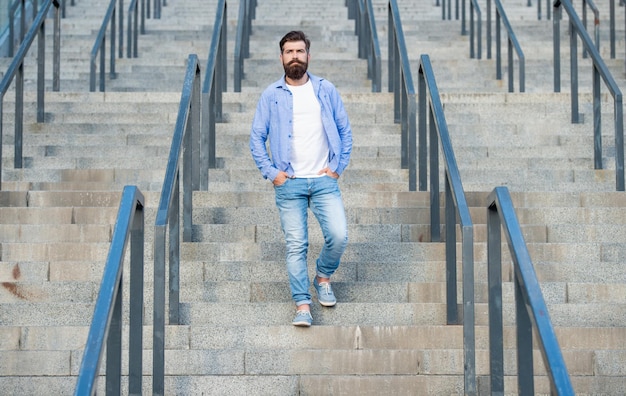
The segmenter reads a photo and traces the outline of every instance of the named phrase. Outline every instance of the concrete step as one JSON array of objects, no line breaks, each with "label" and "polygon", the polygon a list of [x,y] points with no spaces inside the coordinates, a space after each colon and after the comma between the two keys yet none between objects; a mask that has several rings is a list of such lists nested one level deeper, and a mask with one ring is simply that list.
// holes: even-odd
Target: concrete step
[{"label": "concrete step", "polygon": [[[406,170],[399,169],[400,126],[393,122],[393,97],[390,93],[371,94],[364,61],[356,59],[356,39],[344,5],[313,0],[294,11],[283,2],[260,2],[253,26],[252,53],[245,65],[244,93],[224,93],[226,122],[218,124],[218,169],[211,170],[209,192],[194,192],[194,240],[182,247],[181,277],[184,326],[166,326],[166,394],[228,393],[273,394],[370,394],[462,394],[463,347],[460,326],[446,326],[444,244],[429,242],[429,192],[407,192]],[[73,389],[123,183],[140,184],[147,201],[144,391],[151,389],[152,297],[152,226],[163,175],[160,165],[144,159],[165,157],[179,102],[182,74],[189,51],[197,49],[202,58],[207,50],[216,2],[175,2],[165,7],[162,20],[148,20],[148,34],[140,38],[140,58],[118,60],[118,77],[107,81],[107,93],[87,93],[88,56],[77,48],[89,49],[103,5],[81,0],[65,21],[72,44],[64,56],[64,79],[64,93],[46,93],[46,124],[34,123],[35,95],[28,100],[26,134],[27,169],[4,169],[0,208],[2,247],[0,307],[0,373],[5,391],[16,394],[68,394]],[[529,249],[577,393],[623,393],[625,308],[623,193],[615,193],[611,146],[605,152],[608,171],[594,171],[591,164],[590,100],[584,103],[585,125],[569,123],[569,95],[552,93],[551,44],[551,22],[536,20],[535,7],[508,3],[528,47],[528,94],[506,94],[506,80],[495,81],[495,60],[469,60],[468,37],[460,35],[460,21],[441,21],[441,6],[399,0],[413,64],[423,52],[431,55],[475,227],[477,357],[480,393],[488,393],[486,249],[486,197],[496,184],[509,184]],[[315,326],[305,331],[289,325],[294,312],[284,271],[284,248],[270,183],[260,177],[249,156],[248,132],[260,90],[279,77],[278,39],[297,25],[313,37],[311,71],[331,79],[340,89],[356,135],[353,160],[341,183],[350,227],[351,243],[334,282],[340,304],[330,311],[314,305]],[[503,261],[507,393],[516,394],[511,260],[504,244]],[[374,1],[384,62],[387,55],[387,3]],[[539,354],[536,350],[536,393],[551,392]],[[5,142],[13,143],[12,95],[6,95]],[[229,53],[232,47],[238,2],[229,3]],[[311,218],[311,261],[321,246],[321,237]],[[610,101],[603,97],[603,129],[611,123]],[[98,148],[117,154],[109,163],[101,162]],[[12,147],[7,146],[3,162],[12,161]],[[603,134],[605,145],[614,144],[609,133]],[[581,71],[582,87],[590,78]],[[381,301],[372,301],[374,291]]]}]

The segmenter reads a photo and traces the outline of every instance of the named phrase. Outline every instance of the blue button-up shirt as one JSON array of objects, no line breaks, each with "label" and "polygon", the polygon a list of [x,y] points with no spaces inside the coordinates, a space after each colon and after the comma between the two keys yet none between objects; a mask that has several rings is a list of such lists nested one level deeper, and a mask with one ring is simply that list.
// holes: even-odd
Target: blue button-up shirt
[{"label": "blue button-up shirt", "polygon": [[[266,88],[259,99],[254,118],[250,138],[250,147],[252,156],[264,178],[273,181],[280,171],[285,171],[290,176],[294,176],[294,170],[291,164],[292,136],[293,132],[293,97],[283,77]],[[342,101],[338,92],[332,83],[309,73],[308,75],[321,107],[322,124],[328,140],[329,148],[328,167],[335,172],[340,175],[348,165],[352,147],[352,133],[350,123]],[[266,144],[269,137],[269,154]]]}]

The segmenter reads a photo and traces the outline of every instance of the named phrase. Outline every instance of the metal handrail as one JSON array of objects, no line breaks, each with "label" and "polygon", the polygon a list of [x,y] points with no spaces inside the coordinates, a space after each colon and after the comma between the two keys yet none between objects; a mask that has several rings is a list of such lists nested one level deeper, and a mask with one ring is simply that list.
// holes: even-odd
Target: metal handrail
[{"label": "metal handrail", "polygon": [[[615,6],[615,0],[610,0],[610,54],[611,59],[615,59],[616,55],[616,48],[615,50],[616,42],[616,34],[615,21],[616,17]],[[626,1],[624,0],[620,0],[620,6],[626,6]],[[626,11],[626,7],[624,8]],[[626,31],[625,34],[626,37]]]},{"label": "metal handrail", "polygon": [[[358,0],[344,0],[344,3],[347,8],[348,12],[348,19],[351,20],[355,20],[356,18],[356,1]],[[357,30],[355,25],[355,34],[357,34]]]},{"label": "metal handrail", "polygon": [[234,53],[234,92],[241,92],[241,82],[244,77],[244,59],[249,58],[249,48],[250,36],[252,33],[252,21],[255,17],[255,9],[257,4],[256,0],[240,0],[239,9],[238,21]]},{"label": "metal handrail", "polygon": [[[167,1],[165,0],[153,0],[154,4],[153,11],[154,13],[153,18],[156,19],[161,19],[162,9],[163,6],[167,6]],[[147,13],[149,19],[150,17],[150,0],[147,0]]]},{"label": "metal handrail", "polygon": [[201,77],[197,55],[191,54],[188,59],[179,108],[163,183],[158,209],[156,214],[154,238],[154,290],[153,335],[153,394],[164,395],[165,306],[166,260],[169,264],[169,324],[179,324],[179,282],[181,234],[180,229],[180,190],[181,178],[180,174],[182,169],[182,220],[183,226],[182,241],[186,242],[191,241],[192,221],[193,185],[197,183],[198,173],[198,161],[194,148],[199,146],[201,129],[200,124],[200,83]]},{"label": "metal handrail", "polygon": [[[469,21],[470,29],[469,33],[470,37],[470,58],[482,59],[482,20],[481,11],[478,0],[470,0],[469,6],[470,8],[470,19]],[[455,0],[455,20],[461,19],[461,35],[467,35],[468,33],[466,26],[467,25],[466,16],[466,0]],[[441,0],[442,14],[442,20],[452,20],[451,7],[452,9],[451,0],[447,0],[447,7],[446,4],[446,0]],[[439,1],[435,4],[439,7]]]},{"label": "metal handrail", "polygon": [[[594,15],[594,36],[596,47],[599,51],[600,47],[600,15],[598,7],[595,4],[593,0],[582,0],[583,24],[587,29],[587,6],[590,8]],[[610,32],[611,54],[611,58],[615,58],[615,30],[614,9],[615,7],[614,0],[610,0]],[[546,0],[547,21],[551,19],[550,0]],[[541,0],[537,0],[537,14],[538,20],[541,20]],[[583,58],[587,58],[587,51],[583,48]],[[528,7],[532,6],[531,0],[528,0]],[[620,0],[620,4],[624,5],[624,0]]]},{"label": "metal handrail", "polygon": [[[442,20],[451,19],[451,0],[441,0],[441,2]],[[446,9],[448,14],[446,19]],[[438,6],[441,4],[437,3],[436,5]]]},{"label": "metal handrail", "polygon": [[[600,14],[598,8],[592,0],[582,0],[582,4],[583,24],[586,29],[588,24],[587,21],[587,8],[590,8],[594,15],[594,36],[596,48],[599,52],[600,48]],[[583,59],[588,57],[587,51],[583,48]]]},{"label": "metal handrail", "polygon": [[105,55],[107,26],[110,24],[110,34],[111,38],[110,51],[110,78],[114,79],[116,75],[115,71],[116,21],[116,0],[110,0],[109,5],[90,55],[90,92],[96,92],[96,76],[98,69],[96,60],[100,52],[99,72],[99,88],[100,92],[105,92],[105,67],[106,59]]},{"label": "metal handrail", "polygon": [[[445,19],[452,20],[452,9],[451,0],[441,0],[442,14],[442,20],[447,20]],[[461,34],[463,35],[467,34],[465,26],[465,4],[464,0],[463,0],[462,7],[462,29]],[[460,11],[459,10],[459,0],[455,0],[455,19],[458,20]],[[438,6],[440,4],[435,4]],[[447,15],[445,14],[447,10]],[[447,6],[446,4],[447,1]]]},{"label": "metal handrail", "polygon": [[[8,24],[9,28],[8,47],[8,57],[13,57],[14,53],[15,39],[15,15],[18,8],[21,4],[20,11],[20,44],[24,37],[26,30],[26,0],[14,0],[8,4],[8,17],[9,21]],[[32,8],[32,17],[35,18],[38,11],[38,0],[31,0]],[[61,18],[65,18],[66,14],[66,0],[60,0]],[[75,0],[71,0],[71,6],[75,6]]]},{"label": "metal handrail", "polygon": [[145,0],[141,0],[141,13],[139,10],[139,0],[131,0],[128,10],[127,33],[127,58],[138,57],[138,39],[139,33],[144,34],[145,32]]},{"label": "metal handrail", "polygon": [[[425,141],[427,133],[427,118],[429,122],[430,162],[431,241],[441,241],[440,226],[439,155],[439,142],[441,146],[445,177],[445,226],[447,302],[447,324],[460,324],[457,310],[456,237],[457,218],[460,226],[462,240],[461,245],[462,257],[463,319],[464,371],[464,387],[466,395],[476,395],[475,334],[474,289],[474,245],[473,224],[451,142],[443,108],[429,56],[423,54],[420,59],[418,78],[419,118],[419,127],[420,141]],[[420,163],[420,167],[426,168],[427,164]]]},{"label": "metal handrail", "polygon": [[[389,92],[394,92],[394,122],[401,123],[401,168],[409,170],[409,191],[415,191],[417,182],[417,169],[416,96],[411,71],[411,67],[408,57],[399,11],[396,0],[389,0],[388,5],[388,46],[389,50],[388,63]],[[419,191],[426,191],[426,170],[420,167],[419,178]],[[426,142],[420,141],[420,164],[426,157]]]},{"label": "metal handrail", "polygon": [[570,1],[571,0],[554,0],[554,7],[553,38],[554,44],[554,92],[560,92],[560,23],[562,8],[568,13],[571,32],[570,37],[570,68],[571,96],[571,123],[579,123],[581,118],[578,112],[578,70],[577,47],[578,43],[577,36],[580,37],[583,46],[590,54],[593,66],[593,85],[594,169],[602,169],[601,106],[601,87],[600,80],[602,79],[612,95],[614,102],[615,163],[616,181],[616,191],[625,191],[624,170],[624,146],[623,99],[621,91],[582,23]]},{"label": "metal handrail", "polygon": [[[67,0],[62,0],[61,3],[62,4],[61,9],[62,9],[61,13],[61,17],[64,18],[66,17],[66,6]],[[75,6],[75,0],[71,0],[70,3],[71,6]]]},{"label": "metal handrail", "polygon": [[610,18],[609,26],[610,44],[610,58],[615,60],[616,54],[616,23],[615,0],[610,0],[610,12],[609,10]]},{"label": "metal handrail", "polygon": [[[15,37],[15,15],[18,8],[21,5],[19,14],[20,18],[20,38],[19,42],[21,43],[24,38],[26,30],[26,0],[16,0],[9,4],[8,8],[9,26],[8,49],[8,57],[13,57],[14,53]],[[33,6],[33,17],[35,16],[36,12],[35,8]]]},{"label": "metal handrail", "polygon": [[507,187],[496,187],[489,196],[487,205],[488,259],[489,338],[491,394],[504,394],[503,320],[502,307],[502,252],[501,229],[504,231],[514,269],[516,323],[518,386],[517,390],[520,395],[534,395],[533,342],[533,327],[538,337],[538,344],[551,385],[552,395],[575,395],[567,370],[534,269]]},{"label": "metal handrail", "polygon": [[[546,16],[547,20],[551,20],[551,0],[545,0],[546,6]],[[542,13],[541,0],[537,0],[537,19],[540,20],[542,19]],[[532,7],[532,0],[527,0],[527,5],[528,7]]]},{"label": "metal handrail", "polygon": [[[525,57],[518,40],[509,21],[503,6],[500,0],[494,0],[496,11],[496,79],[502,80],[501,31],[501,24],[503,24],[507,33],[508,87],[508,92],[514,92],[514,71],[513,48],[518,58],[519,76],[519,92],[525,92]],[[488,59],[491,59],[491,24],[491,0],[487,0],[487,12],[488,16],[487,29],[487,41]]]},{"label": "metal handrail", "polygon": [[[470,0],[470,58],[482,59],[482,15],[480,7],[477,0]],[[475,19],[477,21],[475,24]],[[478,31],[475,33],[476,29]],[[474,26],[477,25],[477,28]]]},{"label": "metal handrail", "polygon": [[207,147],[207,151],[200,152],[200,184],[198,188],[204,191],[208,190],[208,169],[216,167],[215,143],[216,133],[216,122],[221,122],[223,118],[222,113],[222,93],[226,91],[227,81],[227,2],[223,0],[218,0],[216,15],[203,84],[202,95],[202,134],[201,147]]},{"label": "metal handrail", "polygon": [[377,34],[374,12],[371,0],[357,0],[357,14],[355,20],[356,33],[358,37],[358,57],[361,59],[367,59],[368,71],[368,77],[372,82],[372,92],[381,92],[381,78],[382,73],[381,66],[381,57],[380,46]]},{"label": "metal handrail", "polygon": [[[45,26],[46,16],[51,6],[54,5],[53,56],[53,91],[60,91],[60,5],[57,0],[45,0],[27,32],[0,83],[0,142],[2,142],[3,127],[2,118],[4,103],[4,97],[15,79],[15,106],[14,113],[15,117],[14,124],[14,168],[22,168],[23,162],[23,137],[24,101],[24,60],[35,38],[38,38],[37,69],[37,122],[45,122]],[[0,145],[0,165],[2,162],[1,143]]]},{"label": "metal handrail", "polygon": [[122,328],[123,272],[126,247],[130,238],[129,328],[128,349],[129,356],[128,361],[128,393],[138,395],[142,393],[142,353],[144,261],[144,197],[136,186],[125,186],[121,199],[116,222],[90,327],[74,392],[75,396],[95,395],[105,348],[106,346],[106,394],[121,394],[122,338]]}]

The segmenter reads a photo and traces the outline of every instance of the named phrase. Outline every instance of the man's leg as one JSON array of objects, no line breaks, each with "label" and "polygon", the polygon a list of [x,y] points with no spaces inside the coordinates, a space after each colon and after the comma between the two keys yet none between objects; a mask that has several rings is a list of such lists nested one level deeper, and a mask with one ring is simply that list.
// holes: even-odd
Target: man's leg
[{"label": "man's leg", "polygon": [[278,208],[282,227],[285,236],[286,246],[286,263],[292,296],[297,306],[306,309],[311,302],[311,296],[309,292],[310,281],[308,276],[307,261],[308,239],[307,217],[308,199],[308,191],[306,179],[289,179],[281,186],[275,187],[276,199],[276,204]]},{"label": "man's leg", "polygon": [[334,306],[336,301],[330,285],[330,278],[337,269],[348,242],[347,224],[343,202],[337,180],[326,176],[318,179],[314,179],[310,206],[320,225],[324,238],[324,244],[317,260],[315,285],[320,303],[326,306]]}]

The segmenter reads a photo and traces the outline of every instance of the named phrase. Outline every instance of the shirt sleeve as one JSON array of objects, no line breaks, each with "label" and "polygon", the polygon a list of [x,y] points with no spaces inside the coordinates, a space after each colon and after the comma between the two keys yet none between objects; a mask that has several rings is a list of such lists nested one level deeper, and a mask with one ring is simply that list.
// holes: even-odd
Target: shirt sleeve
[{"label": "shirt sleeve", "polygon": [[279,173],[278,169],[274,165],[269,155],[266,143],[268,138],[270,121],[270,109],[268,96],[265,92],[259,100],[253,121],[250,136],[250,148],[252,157],[261,173],[264,178],[273,181]]},{"label": "shirt sleeve", "polygon": [[337,90],[334,88],[332,97],[334,109],[335,109],[334,114],[335,121],[341,144],[341,151],[338,166],[336,171],[340,176],[347,166],[348,166],[351,154],[353,140],[352,139],[352,132],[350,122],[342,100]]}]

